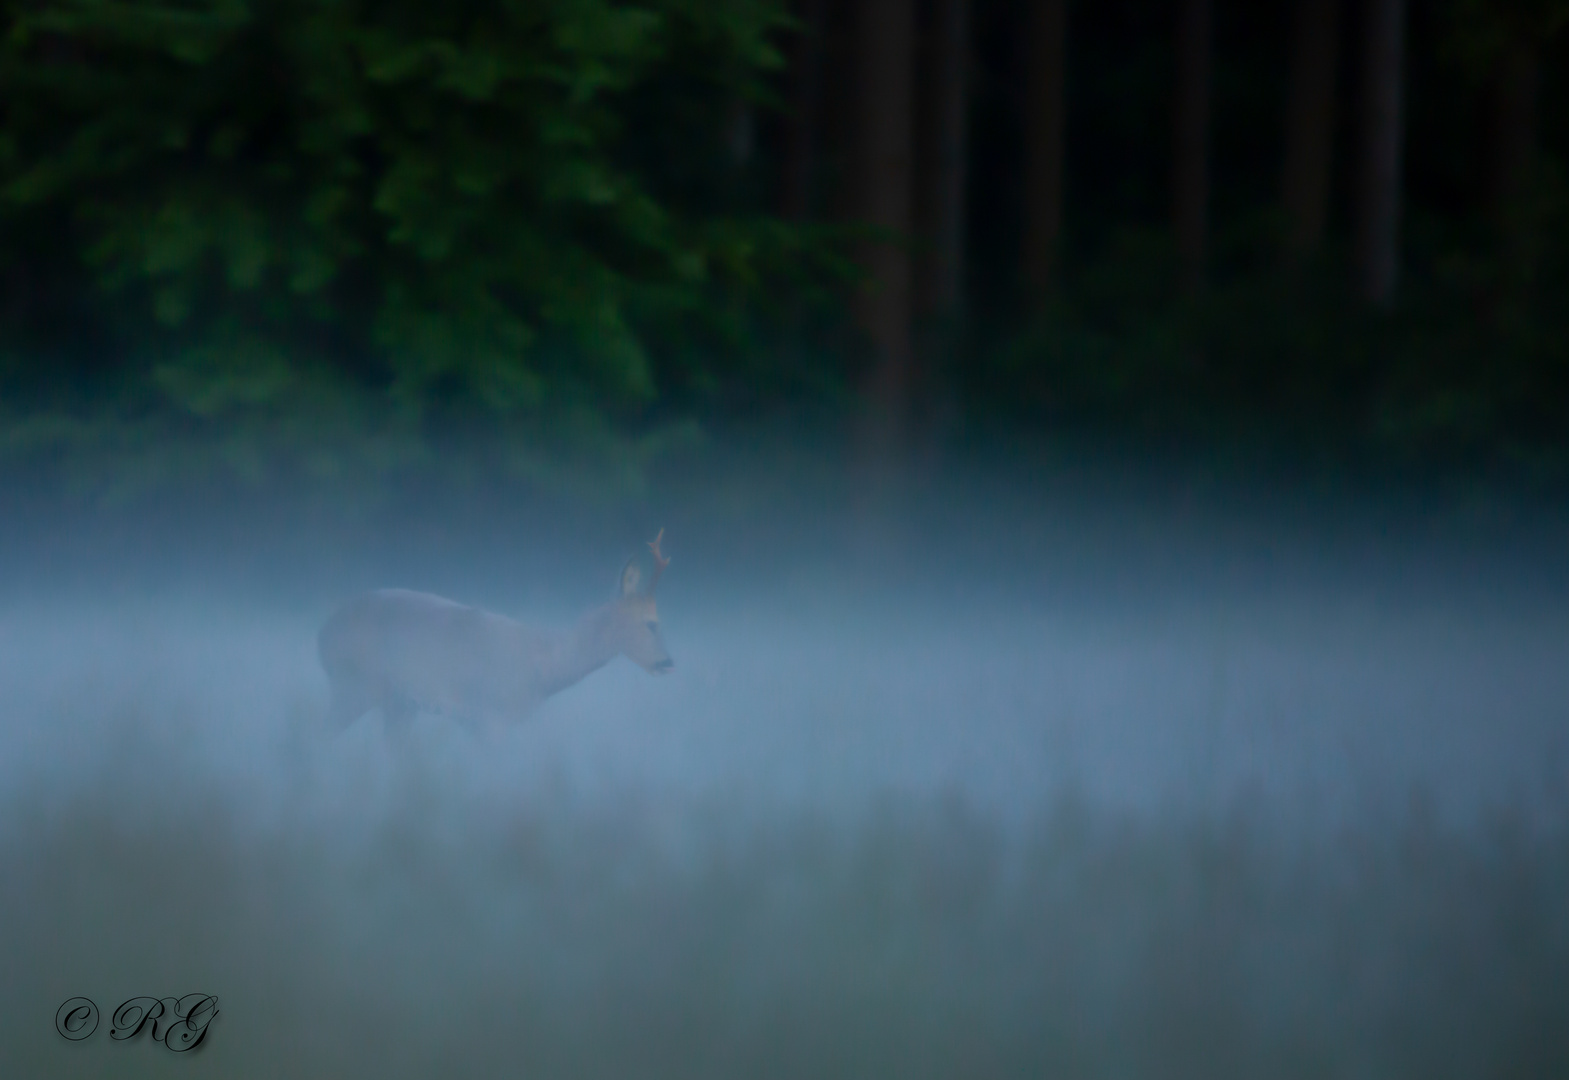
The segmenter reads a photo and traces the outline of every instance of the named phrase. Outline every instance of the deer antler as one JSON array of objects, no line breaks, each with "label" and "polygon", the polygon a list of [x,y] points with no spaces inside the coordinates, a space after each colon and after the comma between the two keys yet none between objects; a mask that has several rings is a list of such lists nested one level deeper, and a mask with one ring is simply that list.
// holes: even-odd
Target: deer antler
[{"label": "deer antler", "polygon": [[664,531],[662,527],[655,539],[648,543],[654,562],[654,570],[647,591],[652,594],[663,571],[670,564],[670,559],[662,554],[660,546]]}]

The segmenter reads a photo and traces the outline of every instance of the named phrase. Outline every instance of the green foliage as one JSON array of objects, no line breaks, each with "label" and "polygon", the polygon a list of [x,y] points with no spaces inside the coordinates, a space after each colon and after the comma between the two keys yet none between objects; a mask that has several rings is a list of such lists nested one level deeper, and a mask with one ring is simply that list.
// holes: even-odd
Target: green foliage
[{"label": "green foliage", "polygon": [[[45,358],[0,375],[0,391],[31,415],[46,406],[92,427],[144,424],[151,440],[204,430],[227,441],[238,429],[277,430],[280,418],[309,415],[353,441],[369,432],[413,446],[432,436],[479,429],[532,454],[558,438],[602,444],[608,431],[643,416],[660,391],[660,369],[646,329],[658,324],[666,341],[735,339],[766,259],[805,242],[762,220],[673,207],[629,151],[628,108],[675,61],[701,57],[719,82],[704,93],[746,93],[777,60],[768,39],[783,19],[774,0],[711,4],[690,0],[463,0],[442,4],[308,0],[50,0],[6,5],[0,84],[6,112],[0,152],[0,258],[31,287],[0,324],[17,354]],[[714,369],[734,360],[735,350],[705,360]]]},{"label": "green foliage", "polygon": [[[758,117],[779,106],[781,46],[795,31],[782,0],[464,0],[439,5],[355,0],[8,0],[0,53],[0,457],[63,462],[100,487],[106,462],[124,493],[178,476],[342,478],[436,465],[448,473],[497,467],[546,483],[570,474],[631,483],[646,457],[691,440],[698,419],[751,418],[800,402],[848,415],[858,342],[843,321],[855,227],[791,224],[763,215],[774,144],[741,154]],[[1280,270],[1278,125],[1289,34],[1286,8],[1232,6],[1216,24],[1212,289],[1197,301],[1178,298],[1164,192],[1170,19],[1156,0],[1124,0],[1078,12],[1070,84],[1069,210],[1056,305],[1038,318],[1012,308],[1019,230],[1017,87],[1010,80],[1018,5],[978,3],[977,42],[967,318],[919,328],[924,372],[953,352],[961,407],[929,401],[947,387],[916,387],[917,408],[974,421],[1335,460],[1530,461],[1532,469],[1569,473],[1569,320],[1559,299],[1569,287],[1563,67],[1569,0],[1450,0],[1412,26],[1401,297],[1392,315],[1368,313],[1348,287],[1350,207],[1331,207],[1331,251],[1298,274]],[[1501,172],[1493,130],[1499,74],[1541,70],[1536,149]],[[820,204],[844,178],[850,129],[832,103],[821,123]],[[848,87],[839,59],[828,65],[824,94],[845,95]],[[1337,145],[1337,202],[1357,166]]]}]

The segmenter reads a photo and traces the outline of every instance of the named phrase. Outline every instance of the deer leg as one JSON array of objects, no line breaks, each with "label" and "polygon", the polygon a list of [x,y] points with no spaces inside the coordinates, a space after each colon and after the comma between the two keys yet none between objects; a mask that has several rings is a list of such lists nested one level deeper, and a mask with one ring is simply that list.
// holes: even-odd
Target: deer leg
[{"label": "deer leg", "polygon": [[335,729],[341,731],[345,729],[372,707],[374,703],[369,694],[361,684],[343,679],[333,679],[330,684],[330,718]]},{"label": "deer leg", "polygon": [[505,725],[497,714],[487,711],[457,713],[455,717],[471,737],[484,744],[493,744],[503,732]]},{"label": "deer leg", "polygon": [[385,729],[390,737],[399,739],[406,737],[418,709],[414,702],[400,695],[388,695],[381,703]]}]

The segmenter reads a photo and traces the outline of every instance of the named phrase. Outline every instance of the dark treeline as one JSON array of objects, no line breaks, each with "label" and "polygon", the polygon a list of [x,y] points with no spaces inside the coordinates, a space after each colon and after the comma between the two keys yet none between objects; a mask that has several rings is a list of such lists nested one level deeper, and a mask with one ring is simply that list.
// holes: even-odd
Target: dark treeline
[{"label": "dark treeline", "polygon": [[586,460],[626,471],[698,430],[803,410],[900,452],[1002,430],[1318,462],[1520,467],[1555,478],[1569,461],[1569,212],[1566,0],[853,0],[467,1],[433,6],[328,0],[37,0],[7,4],[0,58],[0,441],[10,462],[50,463],[133,487],[188,473],[335,477],[480,461],[539,479]]},{"label": "dark treeline", "polygon": [[[916,238],[909,257],[919,279],[963,281],[950,292],[917,289],[897,319],[861,320],[886,363],[905,366],[917,432],[956,398],[969,418],[995,423],[1002,415],[1049,432],[1115,431],[1151,442],[1334,461],[1455,465],[1528,461],[1536,475],[1560,473],[1569,412],[1564,151],[1569,93],[1562,76],[1569,5],[1555,0],[1113,0],[1089,5],[1057,0],[929,0],[904,5],[918,28],[914,112],[877,121],[915,129],[909,174],[882,182],[913,187],[915,215],[895,222]],[[859,60],[857,30],[845,15],[820,27],[843,94],[892,101],[867,85],[880,68]],[[831,121],[831,97],[819,135],[829,145],[852,145],[856,135]],[[944,184],[964,186],[958,226],[944,219]],[[823,168],[820,211],[832,213],[836,174]],[[956,138],[965,148],[955,181],[941,167]],[[948,120],[952,97],[966,98],[967,128]],[[916,326],[913,346],[884,326]],[[855,153],[840,153],[839,169],[856,171]]]}]

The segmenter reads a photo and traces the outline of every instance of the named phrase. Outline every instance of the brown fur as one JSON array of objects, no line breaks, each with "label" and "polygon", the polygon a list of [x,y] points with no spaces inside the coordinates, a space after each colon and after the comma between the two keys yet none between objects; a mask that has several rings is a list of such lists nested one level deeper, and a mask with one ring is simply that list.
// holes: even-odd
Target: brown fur
[{"label": "brown fur", "polygon": [[619,655],[625,655],[653,674],[663,673],[673,665],[660,636],[653,587],[665,563],[654,542],[655,571],[646,590],[639,591],[642,574],[633,562],[622,573],[620,597],[588,612],[571,629],[556,631],[533,628],[507,617],[420,592],[395,589],[371,591],[348,602],[330,617],[318,636],[319,657],[330,683],[333,719],[341,729],[375,707],[380,709],[389,728],[403,727],[420,710],[443,713],[477,726],[520,720],[546,698],[572,685]]}]

